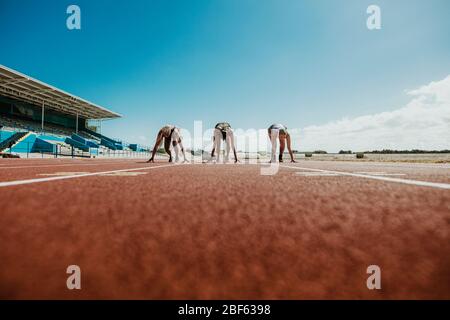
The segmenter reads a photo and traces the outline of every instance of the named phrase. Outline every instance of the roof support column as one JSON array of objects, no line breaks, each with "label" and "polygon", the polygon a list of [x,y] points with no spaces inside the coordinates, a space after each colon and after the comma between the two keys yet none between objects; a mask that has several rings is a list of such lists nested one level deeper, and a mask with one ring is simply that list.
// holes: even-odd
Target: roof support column
[{"label": "roof support column", "polygon": [[76,132],[78,135],[78,123],[79,119],[78,112],[76,114]]},{"label": "roof support column", "polygon": [[43,101],[42,105],[42,109],[41,120],[41,128],[43,132],[44,130],[44,116],[45,110],[44,112],[45,107],[45,103]]}]

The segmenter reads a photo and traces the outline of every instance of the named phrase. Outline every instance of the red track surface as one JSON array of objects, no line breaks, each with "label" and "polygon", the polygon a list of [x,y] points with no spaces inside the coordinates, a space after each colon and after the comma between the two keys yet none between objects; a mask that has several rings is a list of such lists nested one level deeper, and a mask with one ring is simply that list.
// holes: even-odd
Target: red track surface
[{"label": "red track surface", "polygon": [[[387,299],[450,298],[450,190],[348,176],[305,176],[308,170],[282,167],[276,176],[262,176],[259,165],[191,165],[158,167],[167,163],[146,164],[142,161],[90,160],[0,160],[0,182],[53,177],[46,175],[64,172],[98,172],[142,168],[131,172],[146,173],[133,176],[110,176],[98,175],[20,185],[0,186],[0,298],[14,299],[19,298],[143,298],[147,299],[246,298],[260,299],[279,298],[293,299],[318,298]],[[449,165],[430,165],[324,162],[305,161],[291,166],[348,172],[380,172],[397,175],[392,177],[450,184]],[[73,264],[80,265],[82,272],[82,290],[69,291],[66,287],[66,267]],[[369,291],[366,286],[366,268],[371,264],[380,265],[382,273],[382,290]]]}]

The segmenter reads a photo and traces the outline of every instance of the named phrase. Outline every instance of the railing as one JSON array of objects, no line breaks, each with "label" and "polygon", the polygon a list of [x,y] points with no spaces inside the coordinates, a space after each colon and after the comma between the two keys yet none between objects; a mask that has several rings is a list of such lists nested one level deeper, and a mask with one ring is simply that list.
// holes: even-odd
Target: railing
[{"label": "railing", "polygon": [[[73,157],[77,157],[79,153],[81,157],[106,157],[129,158],[144,158],[150,156],[148,151],[119,150],[104,150],[101,148],[97,149],[92,147],[87,151],[81,152],[81,150],[77,150],[76,145]],[[42,157],[51,155],[58,156],[68,156],[72,157],[72,152],[68,152],[59,150],[46,151],[36,151],[36,149],[41,149],[41,147],[45,150],[45,146],[40,146],[37,142],[21,142],[21,146],[12,146],[12,152],[22,154],[28,157],[32,156],[41,155]],[[44,135],[48,134],[57,137],[70,137],[59,132],[55,134],[55,131],[45,128],[44,131],[32,130],[32,133],[35,133],[39,138],[39,135]],[[3,126],[2,130],[6,131],[21,132],[27,132],[31,131],[21,127],[16,127],[9,123],[7,124],[2,124]],[[6,138],[2,137],[2,131],[0,131],[0,142],[9,138]],[[125,147],[130,144],[125,143],[122,147]],[[143,146],[137,145],[138,150]],[[10,152],[8,148],[4,150]],[[34,144],[36,148],[32,148]],[[10,138],[11,135],[7,134]]]},{"label": "railing", "polygon": [[51,144],[47,143],[41,143],[37,142],[21,142],[22,145],[4,149],[3,153],[8,153],[17,154],[22,157],[31,158],[41,157],[42,158],[57,158],[61,157],[80,158],[149,158],[150,154],[147,152],[139,152],[124,150],[115,150],[90,148],[89,151],[83,151],[72,146],[68,145]]},{"label": "railing", "polygon": [[22,138],[28,133],[24,132],[16,132],[0,143],[0,152],[4,150],[12,147]]},{"label": "railing", "polygon": [[[40,127],[32,125],[18,125],[14,123],[4,122],[6,123],[2,123],[3,127],[2,130],[11,130],[17,132],[27,132],[29,131],[41,134],[49,134],[59,136],[70,136],[71,131],[73,130],[66,130],[57,128],[49,127],[45,127],[44,125],[44,130]],[[72,131],[75,132],[75,129]]]}]

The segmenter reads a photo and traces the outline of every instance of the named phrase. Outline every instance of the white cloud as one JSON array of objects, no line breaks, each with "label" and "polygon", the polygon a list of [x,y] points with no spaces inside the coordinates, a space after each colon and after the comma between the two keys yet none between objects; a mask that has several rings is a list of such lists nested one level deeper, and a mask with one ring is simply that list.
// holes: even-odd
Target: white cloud
[{"label": "white cloud", "polygon": [[415,90],[407,91],[407,94],[412,96],[412,100],[405,106],[397,110],[352,118],[345,118],[322,125],[309,126],[300,130],[291,130],[296,142],[295,147],[301,150],[326,150],[330,152],[336,152],[342,149],[347,150],[361,151],[387,148],[392,149],[450,149],[450,75],[444,79],[421,87]]}]

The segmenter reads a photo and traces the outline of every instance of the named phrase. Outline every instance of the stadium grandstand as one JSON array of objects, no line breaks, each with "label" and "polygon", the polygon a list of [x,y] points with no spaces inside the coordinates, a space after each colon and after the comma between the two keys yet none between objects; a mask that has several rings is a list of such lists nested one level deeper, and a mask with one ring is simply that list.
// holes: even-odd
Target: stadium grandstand
[{"label": "stadium grandstand", "polygon": [[93,122],[113,119],[121,117],[119,114],[100,106],[4,66],[0,64],[0,154],[24,157],[42,156],[76,156],[85,157],[108,156],[145,156],[147,149],[137,144],[131,144],[102,135],[99,131],[101,126],[92,125]]}]

